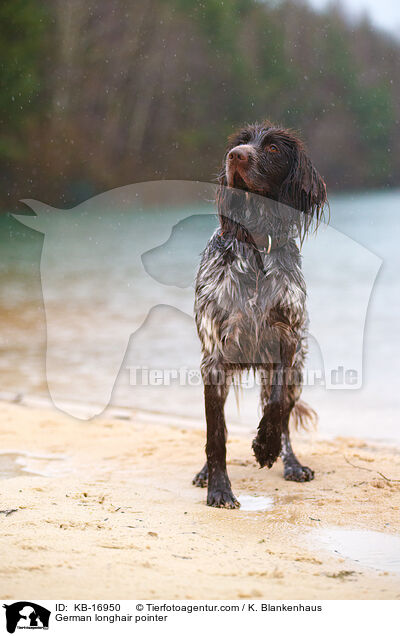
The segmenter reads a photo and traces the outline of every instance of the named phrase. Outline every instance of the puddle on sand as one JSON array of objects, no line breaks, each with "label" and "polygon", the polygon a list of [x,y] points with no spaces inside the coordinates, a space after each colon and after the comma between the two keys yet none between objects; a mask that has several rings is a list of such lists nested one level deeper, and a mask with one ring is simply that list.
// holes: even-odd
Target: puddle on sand
[{"label": "puddle on sand", "polygon": [[[64,461],[64,457],[32,455],[21,451],[22,452],[0,452],[0,479],[9,479],[22,476],[56,476],[65,472],[65,468],[59,463]],[[50,469],[50,460],[54,464]]]},{"label": "puddle on sand", "polygon": [[269,497],[262,496],[248,495],[242,495],[238,497],[238,500],[241,505],[240,510],[243,511],[262,511],[271,510],[273,507],[273,498]]},{"label": "puddle on sand", "polygon": [[323,545],[331,551],[336,553],[342,557],[358,562],[362,566],[384,571],[400,574],[400,536],[396,536],[377,531],[335,528],[328,528],[313,534],[313,537],[317,536]]},{"label": "puddle on sand", "polygon": [[0,479],[8,479],[20,476],[33,475],[34,473],[29,472],[24,465],[24,457],[16,453],[6,453],[4,454],[0,454]]}]

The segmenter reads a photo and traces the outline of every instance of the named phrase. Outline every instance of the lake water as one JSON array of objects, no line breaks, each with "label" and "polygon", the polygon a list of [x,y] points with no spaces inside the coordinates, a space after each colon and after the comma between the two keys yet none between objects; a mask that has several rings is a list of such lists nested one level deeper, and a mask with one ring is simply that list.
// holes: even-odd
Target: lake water
[{"label": "lake water", "polygon": [[[203,426],[202,388],[198,376],[200,349],[192,317],[193,279],[201,250],[216,224],[212,203],[213,186],[186,183],[181,200],[168,182],[158,185],[157,203],[151,200],[152,185],[132,186],[105,194],[70,212],[54,213],[49,222],[45,207],[30,203],[39,214],[38,229],[47,236],[30,228],[8,215],[0,216],[0,391],[43,396],[51,395],[59,407],[62,399],[103,405],[112,386],[111,405],[163,413]],[[330,199],[331,222],[305,243],[303,264],[309,290],[310,326],[310,352],[304,397],[320,414],[319,430],[324,435],[347,435],[399,443],[400,431],[398,426],[400,346],[400,301],[398,279],[400,268],[400,190],[335,196]],[[255,430],[259,414],[257,387],[242,387],[239,412],[233,394],[227,402],[228,421],[238,429]],[[46,376],[46,317],[48,334]]]}]

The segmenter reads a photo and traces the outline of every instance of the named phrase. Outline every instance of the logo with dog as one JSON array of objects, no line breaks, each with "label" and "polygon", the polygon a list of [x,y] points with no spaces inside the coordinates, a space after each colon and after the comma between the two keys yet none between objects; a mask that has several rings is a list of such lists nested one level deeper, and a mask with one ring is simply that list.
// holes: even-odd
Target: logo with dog
[{"label": "logo with dog", "polygon": [[48,629],[49,625],[50,611],[42,606],[30,601],[20,601],[9,605],[5,604],[2,606],[5,608],[6,620],[6,626],[7,632],[11,634],[15,633],[16,629]]},{"label": "logo with dog", "polygon": [[[124,186],[99,195],[69,210],[59,210],[38,201],[23,200],[35,215],[12,215],[22,224],[44,235],[41,263],[41,281],[47,328],[46,376],[49,393],[55,406],[73,416],[83,418],[75,404],[66,405],[58,382],[60,367],[68,378],[70,394],[74,394],[74,388],[90,390],[90,410],[83,419],[95,417],[109,405],[116,380],[126,357],[130,340],[136,334],[153,327],[151,312],[156,307],[168,307],[193,320],[194,281],[201,254],[217,224],[215,208],[216,185],[196,182],[162,181]],[[382,260],[366,248],[331,226],[325,226],[317,241],[306,240],[303,250],[303,269],[306,280],[311,321],[309,332],[315,343],[327,389],[344,388],[356,389],[361,387],[364,329],[369,301]],[[332,272],[337,272],[336,287],[340,288],[340,303],[333,303],[327,292],[331,287]],[[356,382],[337,381],[336,370],[356,370]],[[88,383],[87,367],[91,360],[99,371],[95,383]],[[352,270],[360,280],[356,295],[347,281]],[[335,330],[340,326],[345,336],[335,336]],[[113,318],[118,313],[124,317],[117,324]],[[258,195],[246,193],[257,201]]]}]

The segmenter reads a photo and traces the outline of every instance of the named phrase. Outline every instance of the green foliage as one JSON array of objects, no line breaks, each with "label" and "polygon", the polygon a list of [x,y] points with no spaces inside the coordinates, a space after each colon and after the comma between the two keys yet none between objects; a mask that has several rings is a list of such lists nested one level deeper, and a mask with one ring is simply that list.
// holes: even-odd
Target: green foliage
[{"label": "green foliage", "polygon": [[[34,172],[38,186],[32,195],[41,196],[40,174],[56,195],[62,195],[79,180],[101,189],[144,178],[212,179],[217,171],[227,135],[243,123],[267,118],[301,131],[330,187],[363,187],[399,183],[400,166],[400,88],[399,84],[400,46],[392,39],[376,32],[366,23],[350,26],[334,6],[319,14],[296,0],[100,0],[94,1],[3,0],[0,6],[0,167],[5,167],[3,185],[27,183]],[[26,190],[16,196],[27,196]]]},{"label": "green foliage", "polygon": [[358,86],[352,95],[351,106],[355,114],[360,134],[361,141],[365,151],[369,170],[375,185],[385,180],[385,176],[391,172],[391,143],[393,132],[396,128],[396,117],[391,95],[388,86],[381,82],[376,85],[370,86]]},{"label": "green foliage", "polygon": [[0,5],[0,110],[3,119],[2,134],[0,141],[0,157],[9,157],[15,160],[23,151],[23,146],[19,140],[22,125],[26,120],[31,118],[34,113],[43,108],[45,104],[40,104],[40,96],[43,82],[42,55],[47,52],[45,44],[45,34],[48,27],[47,17],[43,3],[36,0],[4,0]]}]

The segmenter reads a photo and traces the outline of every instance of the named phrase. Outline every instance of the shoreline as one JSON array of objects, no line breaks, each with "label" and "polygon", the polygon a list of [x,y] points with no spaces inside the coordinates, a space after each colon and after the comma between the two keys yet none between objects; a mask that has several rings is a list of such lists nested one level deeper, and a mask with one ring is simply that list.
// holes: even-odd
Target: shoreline
[{"label": "shoreline", "polygon": [[[110,405],[101,413],[93,418],[86,419],[87,412],[91,412],[97,403],[92,402],[84,402],[80,400],[66,399],[58,402],[67,410],[72,404],[75,412],[80,411],[82,418],[78,419],[55,407],[50,397],[38,394],[34,394],[15,391],[2,392],[0,394],[0,404],[16,404],[27,408],[51,410],[63,417],[74,419],[84,425],[99,419],[111,419],[131,421],[136,418],[150,423],[169,426],[173,420],[173,426],[203,431],[205,435],[206,425],[204,415],[198,416],[188,416],[166,410],[146,409],[141,407]],[[321,432],[318,421],[316,427],[312,426],[307,430],[303,430],[303,435],[308,436],[313,439],[325,440],[329,441],[339,438],[360,439],[368,444],[384,449],[400,452],[400,440],[389,438],[377,438],[366,435],[359,437],[355,432],[347,436],[340,433],[334,434],[326,431]],[[249,427],[229,420],[227,424],[228,434],[239,435],[247,435],[255,434],[256,427]],[[294,430],[291,435],[295,434]]]},{"label": "shoreline", "polygon": [[0,464],[7,454],[18,455],[24,466],[17,476],[1,479],[0,510],[2,562],[0,566],[0,596],[5,599],[24,597],[34,598],[153,599],[212,599],[267,598],[271,600],[353,598],[400,598],[400,575],[378,571],[329,551],[312,538],[319,529],[337,527],[371,530],[400,536],[400,453],[394,448],[352,438],[320,439],[314,435],[295,435],[294,447],[302,461],[316,470],[316,480],[306,483],[284,482],[280,460],[269,470],[258,470],[251,452],[251,433],[230,435],[228,445],[228,469],[235,495],[273,497],[272,510],[258,511],[212,509],[206,506],[206,490],[191,486],[191,479],[204,462],[205,431],[177,423],[167,414],[162,425],[151,414],[131,411],[131,420],[106,415],[90,421],[79,421],[52,409],[0,401]]}]

